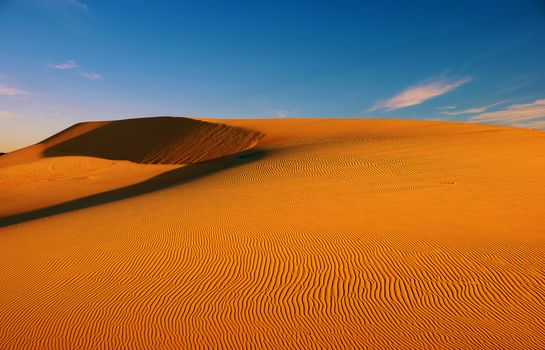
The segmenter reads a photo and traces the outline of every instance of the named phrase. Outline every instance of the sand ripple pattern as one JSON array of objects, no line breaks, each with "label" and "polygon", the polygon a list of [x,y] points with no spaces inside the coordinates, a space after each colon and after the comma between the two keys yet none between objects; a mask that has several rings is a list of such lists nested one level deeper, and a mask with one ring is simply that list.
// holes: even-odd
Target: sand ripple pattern
[{"label": "sand ripple pattern", "polygon": [[226,349],[545,349],[545,234],[543,206],[536,205],[545,192],[537,185],[531,194],[525,186],[544,180],[545,166],[536,163],[545,148],[545,140],[529,139],[525,154],[530,162],[515,157],[526,140],[515,139],[502,154],[490,153],[499,144],[507,145],[502,133],[484,141],[477,131],[459,143],[454,131],[451,138],[364,141],[320,142],[270,148],[265,158],[162,191],[2,229],[0,233],[0,349],[89,348]]},{"label": "sand ripple pattern", "polygon": [[164,117],[121,120],[109,122],[94,122],[77,124],[43,141],[40,146],[45,148],[42,154],[49,157],[68,156],[82,156],[95,157],[118,160],[127,160],[139,163],[164,164],[192,164],[233,154],[252,148],[263,137],[263,133],[253,130],[216,123],[212,123],[186,118]]}]

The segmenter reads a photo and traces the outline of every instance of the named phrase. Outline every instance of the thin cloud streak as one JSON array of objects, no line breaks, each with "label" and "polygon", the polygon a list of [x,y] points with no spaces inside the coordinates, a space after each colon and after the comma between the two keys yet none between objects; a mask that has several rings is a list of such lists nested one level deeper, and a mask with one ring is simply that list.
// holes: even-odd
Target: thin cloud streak
[{"label": "thin cloud streak", "polygon": [[545,129],[545,120],[536,120],[538,121],[534,121],[526,123],[517,123],[513,124],[513,126],[518,127],[536,129]]},{"label": "thin cloud streak", "polygon": [[464,110],[451,112],[449,111],[444,111],[440,112],[441,114],[448,115],[454,115],[471,114],[475,114],[484,112],[488,109],[485,107],[480,107],[478,108],[471,108]]},{"label": "thin cloud streak", "polygon": [[8,118],[12,117],[12,113],[8,111],[0,111],[0,118]]},{"label": "thin cloud streak", "polygon": [[103,76],[97,73],[93,73],[83,72],[79,75],[87,79],[92,80],[99,80],[103,79]]},{"label": "thin cloud streak", "polygon": [[27,96],[30,94],[27,92],[16,88],[4,86],[0,86],[0,96],[14,97],[21,96]]},{"label": "thin cloud streak", "polygon": [[370,111],[384,110],[385,112],[420,104],[430,99],[447,93],[469,82],[472,78],[464,78],[455,81],[437,80],[430,83],[423,84],[410,87],[389,99],[380,101],[368,110]]},{"label": "thin cloud streak", "polygon": [[512,124],[517,122],[545,118],[545,99],[540,99],[531,103],[521,104],[515,104],[510,106],[505,109],[493,112],[485,113],[474,116],[468,120],[472,122],[503,122]]},{"label": "thin cloud streak", "polygon": [[86,4],[80,1],[76,0],[68,0],[69,3],[85,11],[89,11],[89,6]]},{"label": "thin cloud streak", "polygon": [[288,116],[288,112],[285,110],[277,110],[272,114],[277,118],[286,118]]},{"label": "thin cloud streak", "polygon": [[103,79],[103,75],[93,72],[86,72],[80,69],[80,67],[78,63],[74,60],[69,60],[65,62],[57,64],[52,64],[51,67],[52,67],[59,70],[67,70],[75,71],[75,73],[84,78],[91,80],[99,80]]},{"label": "thin cloud streak", "polygon": [[464,110],[456,111],[446,111],[444,110],[440,112],[441,114],[448,115],[456,115],[471,114],[475,114],[482,113],[495,106],[505,103],[509,101],[501,101],[496,103],[485,106],[479,107],[469,108]]},{"label": "thin cloud streak", "polygon": [[57,69],[64,70],[70,70],[79,67],[79,65],[73,60],[66,61],[68,62],[57,64],[53,64],[52,67]]}]

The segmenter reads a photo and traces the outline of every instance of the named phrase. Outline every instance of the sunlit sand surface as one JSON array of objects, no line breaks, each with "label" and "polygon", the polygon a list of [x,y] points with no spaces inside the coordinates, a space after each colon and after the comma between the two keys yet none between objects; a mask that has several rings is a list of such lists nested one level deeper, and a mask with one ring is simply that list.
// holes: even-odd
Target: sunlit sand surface
[{"label": "sunlit sand surface", "polygon": [[545,132],[497,126],[441,122],[390,120],[195,120],[176,118],[150,118],[136,120],[79,124],[36,145],[0,156],[0,349],[61,348],[153,348],[445,349],[545,349]]}]

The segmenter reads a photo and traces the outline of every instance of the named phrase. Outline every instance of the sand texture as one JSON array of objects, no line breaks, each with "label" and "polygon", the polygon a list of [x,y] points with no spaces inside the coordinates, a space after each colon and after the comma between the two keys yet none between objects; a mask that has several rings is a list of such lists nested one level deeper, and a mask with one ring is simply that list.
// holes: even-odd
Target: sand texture
[{"label": "sand texture", "polygon": [[71,349],[119,348],[308,349],[545,349],[545,132],[499,126],[425,121],[304,119],[262,120],[197,120],[163,117],[110,122],[80,123],[36,145],[0,157],[0,349],[66,348]]}]

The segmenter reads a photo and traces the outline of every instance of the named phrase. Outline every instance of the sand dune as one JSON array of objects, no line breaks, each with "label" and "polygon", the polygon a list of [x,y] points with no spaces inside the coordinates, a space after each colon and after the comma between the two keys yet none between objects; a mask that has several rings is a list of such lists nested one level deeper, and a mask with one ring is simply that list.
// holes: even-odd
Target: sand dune
[{"label": "sand dune", "polygon": [[[472,349],[541,349],[545,347],[545,186],[545,133],[533,130],[459,123],[389,120],[260,120],[182,121],[210,135],[210,151],[199,133],[181,142],[171,130],[178,119],[145,120],[80,124],[37,145],[3,156],[0,165],[1,198],[0,213],[11,215],[66,200],[125,186],[131,194],[65,210],[61,213],[0,228],[0,348],[205,348]],[[138,182],[169,173],[169,187],[153,185],[151,191],[138,191]],[[178,164],[213,159],[197,164],[198,176],[185,180],[193,167]],[[142,125],[152,130],[149,141],[139,133]],[[47,198],[36,204],[31,193]],[[152,126],[166,121],[168,128]],[[66,199],[64,192],[77,192]],[[109,141],[97,146],[96,139]],[[125,146],[140,142],[134,149]]]},{"label": "sand dune", "polygon": [[[3,222],[2,217],[19,214],[100,193],[137,184],[186,165],[213,160],[218,163],[221,159],[253,147],[263,137],[262,133],[250,129],[184,118],[158,117],[104,122],[79,123],[37,144],[9,154],[0,160],[0,202],[8,203],[0,207],[0,226]],[[135,163],[166,164],[161,166],[140,165]],[[210,167],[204,166],[203,172],[210,171]],[[190,172],[195,173],[196,167],[192,167]]]},{"label": "sand dune", "polygon": [[38,159],[45,157],[72,156],[83,156],[119,160],[124,160],[140,163],[167,164],[191,164],[221,157],[240,152],[255,146],[263,134],[257,131],[216,123],[212,123],[186,118],[162,117],[79,123],[33,146],[9,154],[0,161],[0,167]]},{"label": "sand dune", "polygon": [[143,182],[159,175],[165,172],[180,168],[180,165],[145,165],[124,161],[115,161],[97,158],[69,156],[40,159],[32,162],[0,168],[0,202],[5,204],[0,206],[0,225],[2,225],[2,217],[19,214],[99,193]]}]

